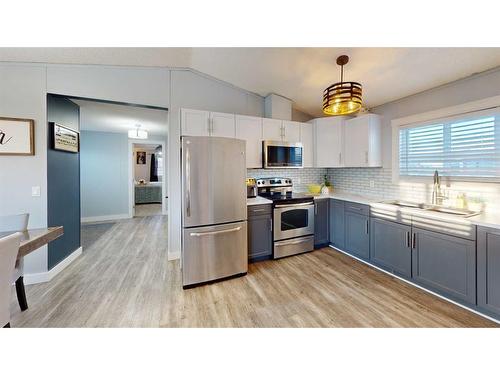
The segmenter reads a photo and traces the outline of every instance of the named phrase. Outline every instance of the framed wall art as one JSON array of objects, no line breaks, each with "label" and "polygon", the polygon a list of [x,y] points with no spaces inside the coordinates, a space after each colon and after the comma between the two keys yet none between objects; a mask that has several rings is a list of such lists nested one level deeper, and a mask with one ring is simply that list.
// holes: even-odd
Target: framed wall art
[{"label": "framed wall art", "polygon": [[0,155],[35,155],[34,142],[34,120],[30,119],[0,117]]},{"label": "framed wall art", "polygon": [[142,151],[137,151],[136,156],[136,163],[140,165],[145,165],[146,163],[146,152]]},{"label": "framed wall art", "polygon": [[79,132],[59,124],[51,122],[53,123],[49,123],[52,128],[52,146],[54,150],[56,150],[74,153],[79,153]]}]

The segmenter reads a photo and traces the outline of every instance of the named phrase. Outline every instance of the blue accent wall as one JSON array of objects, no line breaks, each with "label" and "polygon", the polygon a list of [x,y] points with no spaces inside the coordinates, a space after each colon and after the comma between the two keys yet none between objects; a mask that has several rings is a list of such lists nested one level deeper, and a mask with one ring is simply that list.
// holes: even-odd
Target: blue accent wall
[{"label": "blue accent wall", "polygon": [[128,215],[128,134],[90,131],[81,131],[81,205],[83,218],[94,218],[103,216]]},{"label": "blue accent wall", "polygon": [[[64,235],[48,245],[48,269],[51,269],[80,247],[80,154],[53,150],[52,145],[52,130],[48,124],[47,171],[48,221],[48,226],[64,226]],[[79,106],[68,99],[63,97],[47,95],[47,114],[48,122],[54,122],[75,130],[79,130]]]}]

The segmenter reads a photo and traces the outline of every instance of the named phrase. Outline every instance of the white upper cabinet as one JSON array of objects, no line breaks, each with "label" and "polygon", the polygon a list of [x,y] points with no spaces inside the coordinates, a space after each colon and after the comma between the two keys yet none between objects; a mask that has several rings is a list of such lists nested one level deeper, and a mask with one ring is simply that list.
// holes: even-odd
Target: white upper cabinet
[{"label": "white upper cabinet", "polygon": [[205,111],[189,109],[184,109],[184,107],[181,111],[181,131],[182,135],[189,136],[210,136],[210,129],[209,112]]},{"label": "white upper cabinet", "polygon": [[247,168],[262,168],[262,118],[249,116],[235,115],[236,123],[236,138],[246,140],[246,160]]},{"label": "white upper cabinet", "polygon": [[381,154],[381,120],[380,116],[373,114],[366,114],[350,119],[345,122],[345,136],[344,140],[345,148],[345,166],[352,167],[379,167],[382,165]]},{"label": "white upper cabinet", "polygon": [[315,167],[342,167],[344,164],[343,146],[344,130],[345,117],[336,116],[336,117],[319,118],[309,121],[314,125],[315,148]]},{"label": "white upper cabinet", "polygon": [[300,141],[303,145],[303,167],[314,167],[314,128],[312,124],[308,123],[300,123]]},{"label": "white upper cabinet", "polygon": [[210,135],[218,137],[224,137],[235,138],[235,115],[233,114],[214,112],[210,112]]},{"label": "white upper cabinet", "polygon": [[300,141],[300,134],[301,124],[300,122],[288,121],[283,121],[283,141],[295,143]]},{"label": "white upper cabinet", "polygon": [[283,141],[283,126],[282,128],[283,121],[281,120],[266,118],[262,118],[263,135],[263,139],[266,140]]}]

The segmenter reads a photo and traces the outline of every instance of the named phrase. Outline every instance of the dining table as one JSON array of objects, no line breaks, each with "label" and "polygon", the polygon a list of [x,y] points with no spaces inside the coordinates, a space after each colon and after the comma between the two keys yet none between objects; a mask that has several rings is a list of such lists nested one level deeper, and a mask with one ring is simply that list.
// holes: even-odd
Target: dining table
[{"label": "dining table", "polygon": [[[63,226],[57,226],[54,227],[30,229],[23,231],[19,231],[21,234],[21,240],[20,247],[18,253],[17,259],[21,259],[27,255],[54,240],[58,238],[64,234]],[[10,231],[6,232],[0,232],[0,238],[8,236],[17,232],[15,231]]]}]

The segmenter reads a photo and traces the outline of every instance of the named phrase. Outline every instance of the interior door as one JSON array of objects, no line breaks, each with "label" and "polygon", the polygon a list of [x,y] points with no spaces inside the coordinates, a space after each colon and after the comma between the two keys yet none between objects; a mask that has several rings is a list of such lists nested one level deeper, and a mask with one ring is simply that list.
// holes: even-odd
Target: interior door
[{"label": "interior door", "polygon": [[246,202],[246,175],[245,142],[237,139],[214,137],[182,137],[182,160],[183,226],[187,227],[225,223],[246,220],[247,215]]},{"label": "interior door", "polygon": [[214,112],[210,112],[211,136],[222,137],[235,138],[235,115],[233,114]]}]

